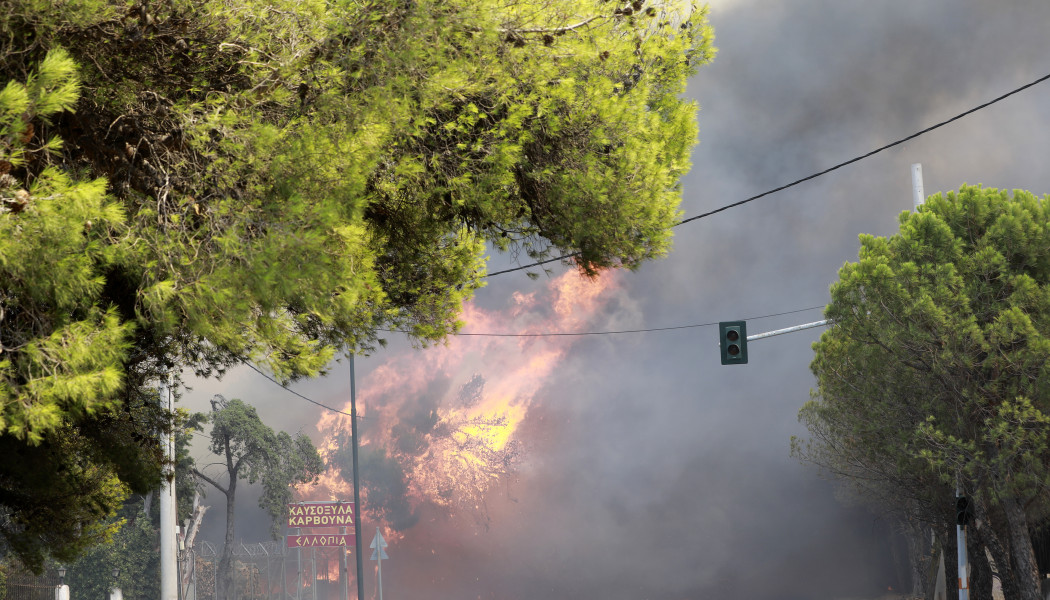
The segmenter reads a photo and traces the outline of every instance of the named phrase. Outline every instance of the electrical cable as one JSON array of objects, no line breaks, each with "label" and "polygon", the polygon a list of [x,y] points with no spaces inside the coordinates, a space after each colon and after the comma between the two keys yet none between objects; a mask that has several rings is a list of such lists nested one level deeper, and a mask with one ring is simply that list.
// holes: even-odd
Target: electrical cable
[{"label": "electrical cable", "polygon": [[[496,337],[558,337],[607,335],[637,333],[656,332],[705,327],[716,325],[720,322],[707,322],[707,323],[640,329],[604,331],[527,333],[472,333],[458,332],[452,335],[459,336]],[[744,320],[755,320],[825,308],[824,305],[753,317],[749,317]]]},{"label": "electrical cable", "polygon": [[[1036,85],[1050,79],[1050,73],[1031,82],[1014,89],[993,99],[905,137],[823,170],[770,190],[680,221],[671,226],[676,227],[710,216],[801,184],[867,158],[916,138],[990,106]],[[523,333],[519,334],[501,333],[458,333],[454,335],[462,336],[513,337],[540,337],[605,335],[654,332],[713,326],[719,322],[710,322],[689,325],[629,330],[580,332]],[[348,416],[353,415],[320,403],[287,387],[249,363],[244,363],[250,368],[280,387],[300,398],[327,410]],[[579,255],[580,251],[520,266],[489,273],[484,277],[490,277],[567,259]],[[807,308],[748,318],[753,320],[813,310],[824,306],[816,306]],[[380,331],[406,333],[400,330],[382,330]]]},{"label": "electrical cable", "polygon": [[[351,413],[345,412],[318,402],[304,395],[289,388],[272,377],[268,375],[255,366],[250,363],[245,362],[244,364],[260,375],[294,395],[313,404],[333,412],[352,417]],[[357,419],[363,419],[366,417],[358,416]]]},{"label": "electrical cable", "polygon": [[[1014,89],[993,99],[910,135],[838,164],[826,169],[765,192],[728,204],[707,212],[690,217],[671,226],[675,227],[701,219],[753,201],[825,175],[841,168],[857,162],[921,136],[1001,101],[1049,79],[1050,73],[1031,82]],[[576,252],[530,264],[488,273],[484,277],[489,277],[531,268],[539,265],[571,258],[580,254]]]},{"label": "electrical cable", "polygon": [[[459,332],[450,334],[454,336],[497,337],[561,337],[607,335],[636,333],[657,332],[705,327],[718,325],[719,321],[695,324],[663,327],[639,329],[598,331],[568,332],[509,333],[477,332],[479,333]],[[797,313],[824,308],[825,304],[805,308],[758,316],[748,317],[743,320],[756,320]],[[379,331],[394,333],[411,333],[404,330],[398,330],[380,329]]]},{"label": "electrical cable", "polygon": [[[677,326],[629,330],[578,332],[527,333],[521,334],[499,333],[460,333],[452,334],[457,336],[494,337],[543,337],[604,335],[634,333],[656,332],[712,326],[718,324],[718,322],[705,323]],[[351,414],[323,404],[289,388],[250,363],[243,363],[260,375],[298,397],[327,410],[348,416],[352,416]],[[791,314],[824,308],[824,304],[811,307],[747,318],[746,320],[755,320]],[[383,330],[379,331],[394,333],[409,333],[402,330]],[[368,418],[359,415],[357,419],[364,419]]]}]

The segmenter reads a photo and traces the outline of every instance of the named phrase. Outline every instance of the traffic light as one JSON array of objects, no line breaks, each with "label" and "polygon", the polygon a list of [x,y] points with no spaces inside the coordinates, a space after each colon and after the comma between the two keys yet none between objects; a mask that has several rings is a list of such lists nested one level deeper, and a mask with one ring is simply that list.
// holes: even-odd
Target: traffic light
[{"label": "traffic light", "polygon": [[973,517],[973,507],[968,497],[964,496],[960,496],[956,498],[956,519],[957,525],[965,526],[969,524]]},{"label": "traffic light", "polygon": [[721,365],[736,364],[747,364],[748,360],[747,351],[746,321],[719,322]]}]

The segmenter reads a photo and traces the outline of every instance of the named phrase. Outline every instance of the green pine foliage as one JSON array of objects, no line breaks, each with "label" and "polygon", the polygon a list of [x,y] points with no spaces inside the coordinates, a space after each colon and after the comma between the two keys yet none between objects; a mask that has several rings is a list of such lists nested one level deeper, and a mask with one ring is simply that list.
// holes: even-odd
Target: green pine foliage
[{"label": "green pine foliage", "polygon": [[10,172],[27,161],[27,154],[46,154],[61,146],[55,139],[37,148],[25,142],[36,120],[47,124],[57,113],[70,108],[78,98],[74,62],[61,50],[49,53],[25,85],[10,81],[0,94],[0,183],[0,268],[3,354],[0,358],[0,392],[5,400],[0,411],[0,430],[36,445],[46,433],[63,426],[66,413],[78,417],[112,405],[122,384],[122,368],[133,324],[121,321],[116,311],[98,304],[104,283],[98,269],[111,258],[110,234],[125,223],[121,207],[107,197],[104,179],[80,180],[55,167],[44,168],[25,189]]},{"label": "green pine foliage", "polygon": [[[435,343],[458,329],[460,307],[484,281],[487,249],[511,253],[525,262],[564,253],[586,275],[617,267],[633,268],[668,251],[690,149],[696,140],[696,104],[682,99],[686,78],[715,55],[706,10],[685,0],[512,0],[328,0],[174,0],[162,3],[103,0],[0,1],[0,302],[0,440],[35,451],[71,431],[93,436],[107,451],[92,463],[140,493],[159,477],[160,460],[149,432],[171,426],[150,404],[155,383],[177,365],[207,377],[249,360],[287,380],[320,374],[339,352],[368,350],[382,343],[381,330],[405,329],[421,344]],[[11,544],[25,529],[0,527]],[[20,509],[0,495],[0,509]]]},{"label": "green pine foliage", "polygon": [[[1,545],[33,570],[41,569],[48,554],[67,561],[85,548],[110,538],[116,528],[106,521],[125,498],[129,485],[140,487],[155,482],[156,456],[151,446],[135,436],[156,423],[149,408],[134,415],[116,409],[137,404],[135,399],[124,394],[124,371],[135,325],[101,301],[105,285],[101,273],[112,260],[125,224],[123,207],[106,194],[107,181],[52,164],[64,148],[57,136],[44,134],[62,112],[70,110],[77,102],[79,85],[74,62],[66,51],[58,49],[48,52],[23,82],[9,80],[0,93],[0,383],[0,448],[8,459],[0,462]],[[45,164],[28,178],[30,165]]]},{"label": "green pine foliage", "polygon": [[1017,597],[1029,597],[1037,583],[1028,529],[1050,519],[1050,302],[1050,198],[964,185],[959,191],[931,196],[917,213],[903,213],[899,233],[889,238],[861,235],[860,259],[841,268],[826,314],[835,323],[816,344],[812,368],[819,384],[815,397],[799,414],[814,436],[809,447],[796,442],[796,452],[865,488],[882,490],[885,507],[911,511],[944,532],[955,523],[950,500],[956,479],[978,506],[978,522],[971,532],[994,553],[1007,549],[1008,555],[993,556],[1012,580]]}]

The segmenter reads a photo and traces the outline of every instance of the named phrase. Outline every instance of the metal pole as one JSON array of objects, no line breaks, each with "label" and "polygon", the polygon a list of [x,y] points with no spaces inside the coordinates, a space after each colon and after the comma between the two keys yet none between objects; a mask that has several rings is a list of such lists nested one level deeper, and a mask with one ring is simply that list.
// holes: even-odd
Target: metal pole
[{"label": "metal pole", "polygon": [[[966,526],[962,524],[957,524],[957,554],[958,584],[959,600],[969,600],[967,552],[966,543]],[[956,482],[956,498],[961,497],[961,490],[957,475]]]},{"label": "metal pole", "polygon": [[[267,561],[267,575],[266,579],[267,583],[266,585],[267,589],[267,600],[272,600],[271,570],[271,564],[270,555],[264,546],[262,550],[266,553]],[[261,548],[263,546],[260,544]]]},{"label": "metal pole", "polygon": [[316,551],[316,547],[312,549],[311,560],[311,590],[312,600],[318,600],[316,587],[318,579],[317,574]]},{"label": "metal pole", "polygon": [[[348,566],[346,558],[347,553],[347,549],[345,546],[341,546],[339,550],[341,558],[341,579],[343,586],[343,600],[349,600],[348,595]],[[345,526],[341,528],[341,533],[345,535],[347,532]]]},{"label": "metal pole", "polygon": [[[967,552],[966,545],[966,532],[965,525],[957,524],[957,563],[959,600],[969,600]],[[916,212],[925,200],[924,187],[921,163],[913,163],[911,167],[913,198],[913,205]],[[956,479],[956,499],[961,495],[961,490],[958,475]]]},{"label": "metal pole", "polygon": [[[183,570],[183,563],[182,556],[180,556],[181,552],[177,550],[176,553],[176,588],[178,600],[185,600],[185,596],[183,592],[183,579],[184,575]],[[176,539],[182,536],[179,528],[176,524]]]},{"label": "metal pole", "polygon": [[382,581],[382,570],[383,548],[383,543],[381,539],[378,526],[376,529],[376,547],[375,552],[378,565],[378,600],[383,600]]},{"label": "metal pole", "polygon": [[746,341],[750,342],[756,340],[803,330],[827,325],[831,323],[831,321],[827,319],[820,321],[799,325],[763,333],[747,336]]},{"label": "metal pole", "polygon": [[[966,545],[966,532],[965,525],[957,524],[957,563],[959,600],[969,600],[967,552]],[[913,198],[914,209],[918,211],[919,207],[924,203],[925,197],[921,163],[913,163],[911,167]],[[962,494],[957,474],[956,481],[956,499]]]},{"label": "metal pole", "polygon": [[[160,509],[160,561],[161,565],[160,600],[177,600],[178,596],[176,539],[175,532],[176,522],[174,477],[172,472],[174,463],[174,432],[170,430],[162,433],[162,443],[165,460],[164,471],[165,475],[159,495]],[[168,419],[174,411],[173,401],[168,378],[166,374],[159,385],[160,404],[168,414]]]},{"label": "metal pole", "polygon": [[913,205],[916,210],[923,204],[925,199],[921,163],[915,163],[911,165],[912,183]]},{"label": "metal pole", "polygon": [[351,425],[352,445],[353,481],[356,523],[354,524],[355,534],[356,570],[357,578],[358,600],[364,600],[363,566],[361,521],[362,507],[360,501],[359,467],[358,450],[359,444],[357,420],[354,355],[350,354],[349,362],[350,366]]}]

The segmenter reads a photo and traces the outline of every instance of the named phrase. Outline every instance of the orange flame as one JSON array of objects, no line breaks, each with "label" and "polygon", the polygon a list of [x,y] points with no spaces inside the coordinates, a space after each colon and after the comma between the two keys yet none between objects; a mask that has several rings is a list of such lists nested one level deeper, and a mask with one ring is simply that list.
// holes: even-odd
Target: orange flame
[{"label": "orange flame", "polygon": [[[534,336],[543,333],[572,333],[585,328],[616,287],[614,272],[595,279],[584,279],[572,271],[552,280],[544,291],[513,294],[508,307],[501,311],[484,310],[471,303],[464,306],[462,335],[451,337],[444,346],[392,356],[372,371],[358,398],[361,440],[361,454],[382,455],[396,462],[404,476],[403,500],[416,509],[424,504],[449,510],[466,509],[476,514],[483,510],[485,494],[520,462],[524,448],[515,435],[548,378],[578,338],[574,336]],[[312,499],[345,499],[353,497],[348,464],[345,474],[339,464],[349,442],[350,417],[327,412],[316,426],[324,438],[319,447],[329,466],[316,487],[304,492]],[[370,486],[362,482],[362,504],[369,522],[382,525],[389,541],[396,542],[403,536],[383,515],[383,507],[370,504]],[[505,336],[470,335],[483,333],[509,333]],[[362,476],[367,480],[370,474],[362,463]]]}]

